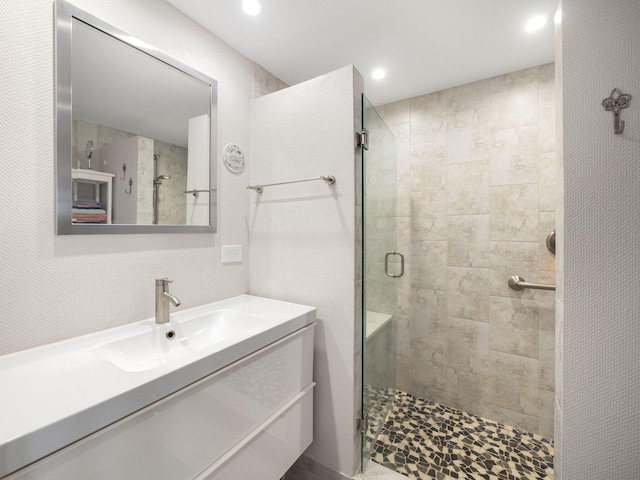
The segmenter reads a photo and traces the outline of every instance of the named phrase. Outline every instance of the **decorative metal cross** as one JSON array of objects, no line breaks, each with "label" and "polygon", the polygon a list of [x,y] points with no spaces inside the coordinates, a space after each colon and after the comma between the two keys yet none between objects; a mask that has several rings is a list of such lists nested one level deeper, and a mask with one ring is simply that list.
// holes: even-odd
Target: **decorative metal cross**
[{"label": "decorative metal cross", "polygon": [[620,120],[619,114],[620,110],[628,107],[632,96],[628,94],[623,94],[618,88],[614,88],[609,97],[602,100],[602,104],[606,111],[614,111],[614,134],[621,134],[624,132],[625,122]]}]

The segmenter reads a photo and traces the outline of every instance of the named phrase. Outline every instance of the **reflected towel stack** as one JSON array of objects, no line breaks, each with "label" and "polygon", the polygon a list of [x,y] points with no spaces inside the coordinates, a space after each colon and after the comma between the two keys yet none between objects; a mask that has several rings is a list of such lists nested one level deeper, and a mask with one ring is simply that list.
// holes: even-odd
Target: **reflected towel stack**
[{"label": "reflected towel stack", "polygon": [[106,223],[107,219],[107,213],[102,207],[102,203],[98,201],[85,199],[79,199],[74,201],[73,200],[72,217],[73,223]]}]

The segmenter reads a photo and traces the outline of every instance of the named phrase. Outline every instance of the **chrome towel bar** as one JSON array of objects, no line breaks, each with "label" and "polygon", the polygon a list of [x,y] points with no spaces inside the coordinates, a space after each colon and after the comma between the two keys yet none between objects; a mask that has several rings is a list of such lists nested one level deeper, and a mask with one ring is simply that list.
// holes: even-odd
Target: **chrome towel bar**
[{"label": "chrome towel bar", "polygon": [[511,289],[519,291],[520,290],[529,289],[552,290],[556,290],[556,285],[549,285],[530,283],[520,276],[514,275],[509,278],[508,284]]},{"label": "chrome towel bar", "polygon": [[216,189],[194,189],[192,190],[186,190],[182,193],[188,194],[192,194],[194,197],[198,197],[199,195],[199,193],[207,192],[207,193],[211,191]]},{"label": "chrome towel bar", "polygon": [[264,187],[268,187],[273,186],[304,182],[319,180],[323,180],[329,185],[335,184],[336,180],[334,176],[321,176],[317,177],[314,177],[283,182],[275,183],[260,185],[250,185],[245,188],[254,190],[258,193],[262,193]]}]

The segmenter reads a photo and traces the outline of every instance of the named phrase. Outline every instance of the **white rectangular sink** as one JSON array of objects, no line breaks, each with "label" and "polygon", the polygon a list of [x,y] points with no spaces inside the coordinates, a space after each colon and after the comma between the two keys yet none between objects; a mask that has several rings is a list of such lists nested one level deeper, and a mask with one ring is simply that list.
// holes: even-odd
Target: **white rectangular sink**
[{"label": "white rectangular sink", "polygon": [[206,313],[198,316],[176,317],[170,323],[161,326],[157,325],[151,320],[140,323],[145,329],[135,333],[97,345],[94,350],[103,359],[125,371],[132,372],[144,371],[156,368],[183,357],[193,355],[216,346],[230,345],[254,333],[258,333],[277,324],[278,320],[227,308]]},{"label": "white rectangular sink", "polygon": [[83,437],[92,433],[314,322],[316,310],[311,307],[246,295],[235,297],[172,314],[169,324],[158,325],[151,319],[0,357],[0,390],[10,394],[0,396],[0,410],[4,413],[0,433],[0,478]]}]

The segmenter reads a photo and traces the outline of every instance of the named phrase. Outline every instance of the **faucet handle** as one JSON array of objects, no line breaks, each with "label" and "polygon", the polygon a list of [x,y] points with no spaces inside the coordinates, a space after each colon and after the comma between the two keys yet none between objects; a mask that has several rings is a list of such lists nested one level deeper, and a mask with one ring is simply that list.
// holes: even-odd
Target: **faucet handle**
[{"label": "faucet handle", "polygon": [[171,280],[165,277],[166,278],[160,278],[155,280],[156,284],[156,286],[165,286],[168,284],[173,282],[173,280]]}]

